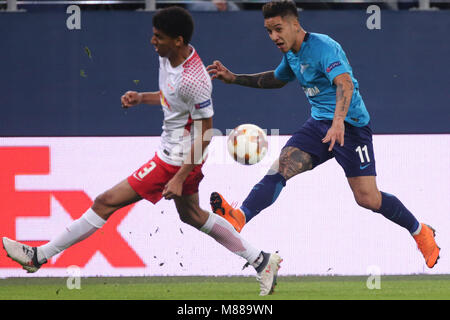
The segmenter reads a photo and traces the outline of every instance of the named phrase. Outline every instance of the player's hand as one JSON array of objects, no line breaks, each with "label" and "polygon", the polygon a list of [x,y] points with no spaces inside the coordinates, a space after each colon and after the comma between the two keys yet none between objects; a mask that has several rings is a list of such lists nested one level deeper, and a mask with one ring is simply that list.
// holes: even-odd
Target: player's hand
[{"label": "player's hand", "polygon": [[333,148],[336,142],[339,143],[341,147],[344,146],[344,142],[345,126],[343,121],[335,122],[333,120],[333,123],[329,130],[328,130],[326,135],[322,140],[323,143],[330,143],[328,151],[332,151]]},{"label": "player's hand", "polygon": [[226,83],[233,83],[236,77],[233,73],[224,66],[220,61],[216,60],[217,61],[214,61],[212,65],[210,65],[206,68],[211,77],[212,80],[217,78],[217,79],[221,80]]},{"label": "player's hand", "polygon": [[122,94],[121,100],[122,106],[123,108],[127,108],[140,104],[142,100],[142,96],[140,93],[133,91],[127,91],[123,96]]},{"label": "player's hand", "polygon": [[164,189],[162,194],[165,199],[169,200],[174,198],[175,197],[180,197],[182,194],[183,185],[183,181],[174,177],[165,185]]}]

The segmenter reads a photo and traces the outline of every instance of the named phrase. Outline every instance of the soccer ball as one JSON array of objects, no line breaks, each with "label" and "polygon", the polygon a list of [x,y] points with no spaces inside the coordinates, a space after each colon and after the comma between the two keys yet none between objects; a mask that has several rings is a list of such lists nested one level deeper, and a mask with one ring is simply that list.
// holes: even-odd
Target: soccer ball
[{"label": "soccer ball", "polygon": [[239,163],[246,165],[252,165],[261,161],[267,153],[268,147],[267,134],[259,127],[252,124],[241,124],[234,129],[229,135],[227,141],[228,151],[232,158]]}]

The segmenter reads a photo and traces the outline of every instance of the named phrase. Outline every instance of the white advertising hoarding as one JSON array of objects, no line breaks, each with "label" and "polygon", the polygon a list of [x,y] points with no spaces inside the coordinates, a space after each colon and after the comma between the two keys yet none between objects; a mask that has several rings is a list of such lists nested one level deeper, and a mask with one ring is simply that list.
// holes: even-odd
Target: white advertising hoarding
[{"label": "white advertising hoarding", "polygon": [[[276,202],[251,221],[242,231],[242,235],[256,246],[266,251],[279,251],[283,259],[280,275],[366,275],[374,265],[382,274],[450,274],[450,257],[444,253],[450,251],[450,135],[375,135],[374,142],[379,189],[397,196],[418,219],[431,225],[437,230],[437,241],[443,252],[438,264],[429,270],[409,233],[378,214],[360,207],[355,202],[343,171],[334,159],[315,169],[289,180]],[[159,144],[159,137],[114,137],[40,138],[0,138],[0,212],[1,218],[0,235],[35,245],[44,243],[56,235],[67,225],[86,211],[96,196],[127,177],[153,156]],[[180,221],[173,202],[162,199],[156,206],[144,200],[115,213],[103,228],[90,238],[56,256],[38,272],[30,275],[6,258],[6,254],[0,254],[0,277],[21,276],[67,276],[67,267],[74,265],[81,267],[81,276],[223,275],[253,275],[252,268],[241,270],[245,261],[222,247],[211,238]],[[252,166],[245,166],[234,162],[226,152],[226,137],[215,137],[211,143],[209,157],[203,168],[205,177],[200,185],[200,203],[203,208],[209,210],[209,194],[214,191],[220,192],[231,202],[241,203],[277,157],[288,136],[269,136],[269,152],[262,162]]]}]

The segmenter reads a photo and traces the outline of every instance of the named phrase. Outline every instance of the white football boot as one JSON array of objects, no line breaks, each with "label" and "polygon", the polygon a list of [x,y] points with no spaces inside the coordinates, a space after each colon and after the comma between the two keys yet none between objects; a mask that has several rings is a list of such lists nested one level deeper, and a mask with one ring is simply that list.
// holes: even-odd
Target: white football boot
[{"label": "white football boot", "polygon": [[272,294],[277,283],[277,274],[280,267],[280,263],[283,261],[277,253],[272,253],[274,254],[270,254],[269,260],[267,264],[263,270],[259,272],[256,278],[260,285],[260,296],[264,296],[267,295]]},{"label": "white football boot", "polygon": [[7,253],[7,256],[13,260],[18,263],[29,273],[34,273],[40,268],[42,264],[39,264],[37,260],[37,248],[26,245],[16,241],[10,239],[6,237],[2,238],[3,247]]}]

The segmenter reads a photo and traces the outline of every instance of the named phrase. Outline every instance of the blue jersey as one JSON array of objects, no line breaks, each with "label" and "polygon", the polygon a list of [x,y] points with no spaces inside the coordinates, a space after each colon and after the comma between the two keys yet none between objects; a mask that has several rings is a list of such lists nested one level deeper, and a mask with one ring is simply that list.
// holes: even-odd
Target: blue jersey
[{"label": "blue jersey", "polygon": [[345,121],[355,126],[360,127],[367,125],[370,119],[369,114],[359,92],[359,86],[357,81],[353,76],[352,69],[346,56],[340,45],[335,41],[326,35],[314,33],[307,33],[298,53],[294,53],[290,51],[284,54],[282,61],[275,71],[275,77],[280,80],[285,82],[289,82],[297,79],[301,85],[311,105],[311,116],[317,120],[329,120],[333,119],[336,105],[336,87],[333,83],[334,78],[340,74],[347,73],[351,76],[354,86],[353,95]]}]

